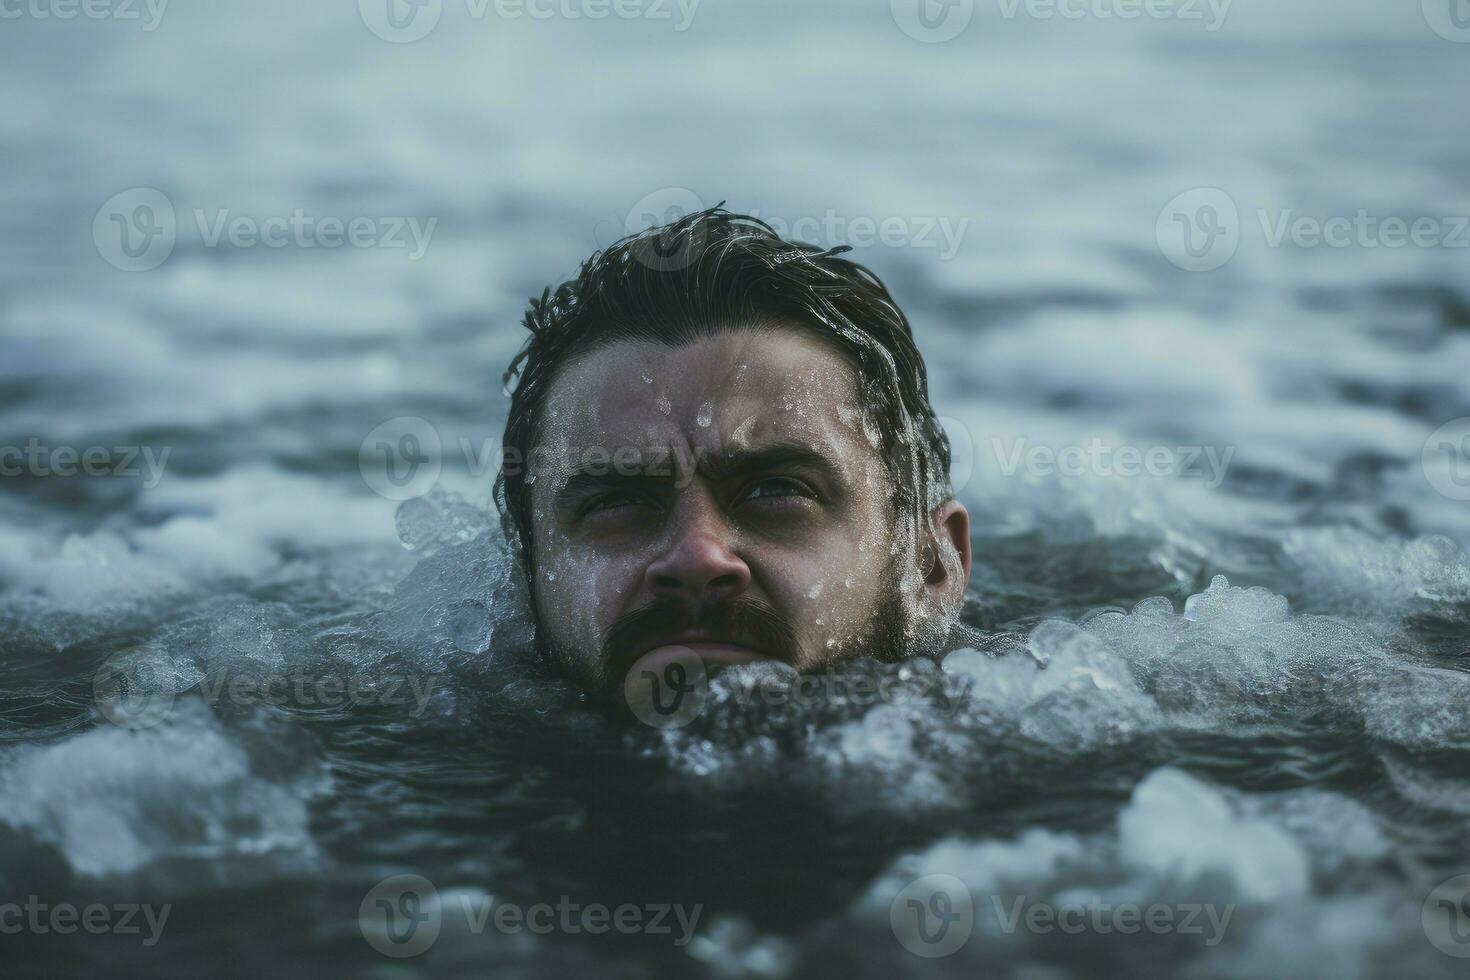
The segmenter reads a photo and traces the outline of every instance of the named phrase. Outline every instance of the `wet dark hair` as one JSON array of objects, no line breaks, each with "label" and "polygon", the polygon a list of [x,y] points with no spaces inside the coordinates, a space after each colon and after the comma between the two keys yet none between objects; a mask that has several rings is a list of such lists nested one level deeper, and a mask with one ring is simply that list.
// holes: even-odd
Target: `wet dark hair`
[{"label": "wet dark hair", "polygon": [[620,240],[584,260],[576,277],[532,300],[523,321],[531,335],[503,375],[511,403],[503,439],[504,463],[493,490],[503,529],[530,570],[532,550],[531,486],[519,461],[529,460],[537,439],[546,398],[558,370],[576,356],[617,341],[637,338],[677,346],[722,330],[765,327],[791,322],[834,345],[855,365],[863,407],[877,435],[881,454],[892,480],[896,514],[908,509],[920,517],[952,496],[949,480],[950,447],[929,403],[926,369],[908,322],[882,282],[866,268],[841,256],[849,247],[823,248],[783,240],[763,221],[716,206]]}]

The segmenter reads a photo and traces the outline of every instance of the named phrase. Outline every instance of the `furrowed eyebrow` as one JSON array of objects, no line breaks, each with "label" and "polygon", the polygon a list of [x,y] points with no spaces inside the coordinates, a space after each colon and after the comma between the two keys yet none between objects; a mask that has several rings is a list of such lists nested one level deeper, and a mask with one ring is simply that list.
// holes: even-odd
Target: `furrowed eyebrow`
[{"label": "furrowed eyebrow", "polygon": [[720,480],[736,475],[768,471],[790,466],[805,466],[820,471],[824,477],[835,480],[840,477],[842,470],[836,459],[824,451],[804,442],[783,440],[756,447],[728,450],[721,453],[702,456],[698,462],[698,469],[711,479]]},{"label": "furrowed eyebrow", "polygon": [[[689,461],[662,451],[646,455],[637,465],[644,469],[633,469],[624,463],[620,468],[604,461],[584,465],[574,470],[554,495],[553,508],[566,509],[588,494],[607,491],[666,490],[687,479]],[[796,466],[810,468],[834,484],[841,481],[842,468],[834,457],[822,450],[801,441],[783,440],[756,447],[731,449],[716,453],[700,453],[695,463],[696,470],[711,480],[719,481]]]},{"label": "furrowed eyebrow", "polygon": [[555,493],[553,507],[561,508],[590,493],[611,490],[629,490],[671,486],[674,480],[674,470],[668,463],[660,473],[652,473],[644,471],[619,472],[604,464],[582,468],[573,472],[564,485]]}]

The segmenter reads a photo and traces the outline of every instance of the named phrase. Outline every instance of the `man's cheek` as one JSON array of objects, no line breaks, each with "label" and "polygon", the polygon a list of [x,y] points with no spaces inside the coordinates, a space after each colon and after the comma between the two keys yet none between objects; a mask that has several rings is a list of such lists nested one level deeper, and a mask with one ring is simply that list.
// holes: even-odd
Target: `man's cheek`
[{"label": "man's cheek", "polygon": [[537,596],[542,618],[560,646],[573,648],[584,657],[594,656],[599,652],[602,633],[618,616],[627,591],[625,571],[618,562],[598,555],[580,552],[568,547],[554,551],[555,541],[549,541],[538,567]]}]

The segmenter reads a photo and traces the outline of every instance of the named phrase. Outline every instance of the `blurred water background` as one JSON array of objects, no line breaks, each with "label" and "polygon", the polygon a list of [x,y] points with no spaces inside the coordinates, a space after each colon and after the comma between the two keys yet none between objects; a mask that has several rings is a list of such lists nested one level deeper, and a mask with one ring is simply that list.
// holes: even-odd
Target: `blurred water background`
[{"label": "blurred water background", "polygon": [[[18,969],[225,975],[694,975],[1454,975],[1466,890],[1430,891],[1470,868],[1470,679],[1465,672],[1470,601],[1470,181],[1470,14],[1459,1],[1160,4],[1129,20],[1112,4],[939,3],[729,0],[602,7],[465,3],[277,2],[69,7],[32,0],[0,6],[0,445],[37,458],[0,478],[0,901],[170,903],[162,938],[6,935]],[[990,639],[944,663],[944,711],[912,705],[751,708],[719,686],[709,713],[679,731],[611,733],[569,693],[513,667],[528,630],[505,559],[483,535],[507,366],[526,299],[650,216],[722,201],[821,244],[852,244],[908,310],[957,449],[957,484],[974,520],[976,561],[967,619]],[[702,903],[697,940],[477,931],[455,910],[486,900],[528,902]],[[1224,937],[1006,931],[996,908],[1027,901],[1218,902],[1237,909]],[[895,895],[931,874],[952,875],[974,896],[976,934],[952,956],[916,956],[889,918]],[[410,416],[438,439],[436,492],[399,508],[359,463],[370,432]],[[413,872],[437,888],[438,939],[414,957],[386,958],[368,936],[374,885]],[[250,703],[197,697],[202,679],[364,675],[375,704]],[[1179,473],[1118,473],[1116,453],[1073,473],[1006,463],[1020,449],[1154,447],[1195,461]],[[118,724],[97,693],[111,663],[176,693],[147,724]],[[59,447],[105,449],[107,475],[57,475]],[[404,704],[382,693],[384,677],[432,680],[432,693]],[[1345,244],[1312,244],[1309,222],[1348,221]],[[359,223],[361,244],[326,248],[332,222]],[[1382,226],[1422,221],[1417,242]],[[934,690],[916,666],[901,681]]]}]

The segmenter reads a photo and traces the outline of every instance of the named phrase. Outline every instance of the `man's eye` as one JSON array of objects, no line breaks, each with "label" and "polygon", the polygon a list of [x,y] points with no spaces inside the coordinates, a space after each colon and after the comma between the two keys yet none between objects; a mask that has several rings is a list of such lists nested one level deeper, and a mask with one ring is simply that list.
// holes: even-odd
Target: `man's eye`
[{"label": "man's eye", "polygon": [[813,498],[815,495],[812,490],[799,480],[783,477],[763,479],[751,485],[742,498],[746,500],[759,499],[797,497]]},{"label": "man's eye", "polygon": [[636,506],[640,501],[632,494],[624,492],[609,492],[594,496],[585,502],[578,511],[578,516],[586,516],[623,507]]}]

